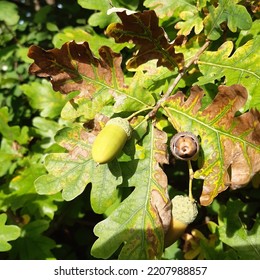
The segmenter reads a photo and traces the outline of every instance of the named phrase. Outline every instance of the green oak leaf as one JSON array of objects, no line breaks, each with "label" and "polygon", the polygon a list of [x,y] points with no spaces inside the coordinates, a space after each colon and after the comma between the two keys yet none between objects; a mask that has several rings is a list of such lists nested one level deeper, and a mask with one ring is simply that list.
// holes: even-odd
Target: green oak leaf
[{"label": "green oak leaf", "polygon": [[176,29],[180,29],[179,30],[177,34],[180,35],[184,35],[186,36],[190,34],[193,28],[194,28],[195,35],[196,34],[200,34],[204,27],[203,25],[203,21],[202,17],[198,11],[196,13],[189,11],[184,11],[180,13],[180,18],[185,21],[179,21],[175,26]]},{"label": "green oak leaf", "polygon": [[161,18],[162,20],[166,20],[172,17],[174,17],[178,18],[180,13],[180,12],[185,11],[190,12],[194,14],[198,11],[196,5],[197,1],[195,0],[185,0],[173,1],[153,0],[145,0],[144,2],[144,6],[146,7],[154,10],[160,19]]},{"label": "green oak leaf", "polygon": [[62,125],[55,121],[40,117],[35,117],[33,120],[33,125],[36,129],[37,134],[42,136],[42,138],[40,142],[40,146],[43,148],[48,148],[54,144],[55,144],[55,140],[54,138],[58,130],[62,129],[63,127]]},{"label": "green oak leaf", "polygon": [[8,123],[10,121],[7,107],[3,107],[1,108],[0,109],[0,133],[7,139],[11,140],[15,140],[19,138],[20,132],[20,128],[17,124],[17,126],[9,126]]},{"label": "green oak leaf", "polygon": [[40,194],[54,194],[62,190],[63,190],[62,196],[66,200],[71,200],[82,193],[88,183],[90,182],[91,174],[88,170],[92,168],[93,164],[91,159],[90,146],[87,141],[89,136],[88,134],[84,134],[84,130],[79,126],[73,129],[65,128],[57,135],[57,143],[61,146],[67,149],[71,153],[55,153],[47,155],[45,159],[45,167],[49,173],[38,178],[35,182],[36,191]]},{"label": "green oak leaf", "polygon": [[17,24],[20,18],[17,7],[14,3],[10,3],[9,1],[0,1],[0,21],[5,21],[7,25],[13,25]]},{"label": "green oak leaf", "polygon": [[205,29],[205,33],[210,40],[217,40],[221,36],[223,32],[220,25],[224,22],[227,22],[227,26],[232,32],[236,32],[238,28],[242,30],[249,30],[252,24],[252,19],[249,13],[247,12],[246,7],[237,4],[238,0],[219,0],[217,7],[213,6],[209,6],[209,12],[204,21]]},{"label": "green oak leaf", "polygon": [[21,160],[23,156],[23,151],[20,147],[19,145],[15,145],[13,141],[4,138],[1,140],[0,153],[0,177],[4,176],[6,174],[12,174],[15,169],[17,166],[17,161]]},{"label": "green oak leaf", "polygon": [[43,117],[54,118],[60,115],[61,110],[65,104],[67,100],[66,101],[66,96],[61,95],[59,92],[55,92],[51,87],[50,83],[46,80],[42,80],[42,82],[34,82],[26,84],[21,85],[20,87],[23,92],[28,98],[30,104],[32,108],[39,110],[40,110],[40,115]]},{"label": "green oak leaf", "polygon": [[256,36],[253,40],[250,40],[233,52],[234,45],[231,41],[227,41],[216,51],[205,51],[200,57],[198,62],[199,68],[203,75],[204,76],[199,77],[198,85],[203,85],[207,83],[213,83],[217,79],[225,78],[225,84],[227,85],[240,84],[247,88],[249,95],[247,102],[244,108],[244,111],[250,108],[254,108],[260,109],[260,97],[259,93],[260,77],[260,58],[259,54],[260,42],[260,36]]},{"label": "green oak leaf", "polygon": [[91,254],[96,257],[101,258],[108,258],[122,245],[121,251],[119,255],[119,259],[151,259],[160,258],[162,254],[164,246],[164,231],[168,228],[171,218],[169,200],[167,192],[167,176],[161,169],[160,165],[168,162],[166,155],[166,147],[167,135],[150,125],[149,133],[145,136],[139,149],[142,149],[142,157],[139,152],[139,159],[135,159],[128,162],[119,163],[122,169],[124,181],[121,187],[135,186],[134,190],[107,218],[95,226],[94,233],[99,237],[92,247]]},{"label": "green oak leaf", "polygon": [[117,201],[118,197],[118,191],[117,186],[122,183],[122,178],[121,169],[116,159],[110,163],[97,166],[95,166],[95,170],[93,173],[92,179],[91,202],[92,207],[96,213],[100,213],[100,214],[104,213],[107,209]]},{"label": "green oak leaf", "polygon": [[[153,98],[152,92],[150,92],[146,87],[145,89],[146,80],[147,76],[142,72],[144,71],[137,71],[134,76],[131,80],[131,82],[127,90],[120,94],[115,97],[114,111],[117,113],[120,112],[134,112],[139,110],[152,108],[152,107],[155,103],[154,96]],[[149,79],[153,78],[150,75]]]},{"label": "green oak leaf", "polygon": [[[28,136],[29,128],[26,126],[21,127],[17,125],[11,126],[8,124],[10,120],[11,120],[9,114],[8,109],[7,107],[4,107],[0,108],[0,134],[5,138],[8,140],[15,141],[22,145],[22,144],[26,144],[29,140],[29,134]],[[20,145],[19,147],[18,144],[16,148],[20,149]]]},{"label": "green oak leaf", "polygon": [[125,47],[131,47],[131,44],[127,43],[121,44],[115,44],[113,39],[112,38],[108,38],[101,34],[97,34],[95,33],[93,34],[88,32],[81,28],[66,27],[60,32],[54,35],[53,39],[53,43],[56,48],[61,48],[63,44],[64,44],[69,41],[73,40],[78,43],[84,42],[84,41],[88,42],[92,51],[95,56],[98,56],[98,51],[99,47],[105,45],[109,47],[115,52],[119,52]]},{"label": "green oak leaf", "polygon": [[218,225],[219,237],[222,242],[232,247],[237,253],[240,259],[245,260],[260,260],[260,221],[259,217],[257,217],[253,226],[249,231],[240,219],[239,214],[242,210],[245,205],[241,201],[237,200],[235,201],[229,201],[226,205],[222,205],[219,216]]},{"label": "green oak leaf", "polygon": [[117,197],[117,186],[122,183],[121,171],[117,164],[113,162],[108,164],[98,165],[92,160],[91,151],[92,144],[95,138],[95,134],[87,132],[82,126],[76,126],[73,128],[65,128],[60,131],[55,138],[58,144],[68,150],[68,153],[57,153],[49,154],[45,159],[45,166],[48,172],[48,174],[38,177],[35,182],[36,191],[40,194],[54,194],[62,190],[62,197],[68,201],[73,199],[82,193],[87,185],[91,182],[92,184],[91,200],[94,211],[98,213],[104,213],[106,209],[116,201]]},{"label": "green oak leaf", "polygon": [[49,227],[49,222],[45,220],[38,219],[38,220],[27,223],[29,224],[24,225],[21,232],[21,236],[18,240],[14,241],[15,243],[12,250],[11,255],[12,259],[33,260],[55,259],[51,251],[56,246],[55,241],[48,237],[43,234]]},{"label": "green oak leaf", "polygon": [[[123,7],[134,10],[138,7],[139,1],[137,0],[130,1],[122,0],[113,0],[112,2],[108,0],[98,0],[100,1],[92,0],[78,0],[78,4],[82,6],[82,7],[86,9],[94,10],[97,11],[90,16],[88,21],[91,26],[98,26],[101,28],[107,27],[110,23],[118,21],[118,17],[114,14],[107,14],[107,11],[111,8],[111,4],[116,7]],[[101,12],[96,12],[99,11]]]},{"label": "green oak leaf", "polygon": [[235,44],[236,48],[243,45],[244,44],[248,41],[255,38],[259,36],[260,23],[260,19],[256,19],[258,20],[253,21],[251,28],[247,30],[241,30],[237,39],[235,42]]},{"label": "green oak leaf", "polygon": [[7,215],[5,214],[1,214],[0,217],[0,252],[9,251],[12,247],[8,242],[8,241],[15,240],[20,236],[20,233],[21,231],[19,227],[15,225],[5,225],[5,224],[7,220]]},{"label": "green oak leaf", "polygon": [[91,15],[88,21],[91,26],[98,26],[102,28],[106,27],[109,23],[114,22],[119,20],[115,14],[111,15],[107,15],[107,10],[111,7],[109,1],[105,0],[98,0],[100,1],[92,0],[78,0],[78,4],[84,8],[87,9],[99,11],[101,12],[96,12]]},{"label": "green oak leaf", "polygon": [[192,88],[188,100],[182,92],[178,92],[167,100],[163,106],[171,122],[177,131],[188,131],[200,137],[201,154],[200,155],[200,167],[194,174],[194,178],[204,180],[203,189],[200,198],[200,203],[205,206],[210,204],[217,195],[228,188],[237,189],[247,184],[260,169],[260,125],[259,127],[260,113],[256,110],[252,110],[241,115],[235,117],[236,112],[245,104],[248,95],[246,89],[240,85],[235,85],[231,86],[219,86],[218,93],[212,102],[205,109],[201,110],[202,99],[204,92],[197,86]]},{"label": "green oak leaf", "polygon": [[46,173],[45,169],[43,165],[39,163],[32,163],[28,161],[33,161],[32,157],[31,159],[27,159],[28,163],[27,164],[24,162],[25,169],[19,172],[11,181],[9,185],[10,190],[11,190],[10,194],[6,195],[3,200],[2,207],[10,208],[14,212],[21,208],[25,212],[30,216],[41,217],[46,216],[53,219],[55,213],[58,208],[55,201],[60,201],[62,200],[59,194],[51,196],[44,196],[37,194],[34,185],[34,181],[40,176]]},{"label": "green oak leaf", "polygon": [[[74,120],[78,118],[79,117],[81,117],[88,120],[94,119],[97,113],[102,111],[102,109],[106,106],[112,105],[114,101],[114,97],[111,95],[111,91],[105,88],[104,88],[94,93],[91,99],[82,97],[81,96],[77,97],[74,98],[73,102],[70,101],[66,103],[61,113],[61,117],[66,120]],[[119,94],[122,94],[121,90]]]}]

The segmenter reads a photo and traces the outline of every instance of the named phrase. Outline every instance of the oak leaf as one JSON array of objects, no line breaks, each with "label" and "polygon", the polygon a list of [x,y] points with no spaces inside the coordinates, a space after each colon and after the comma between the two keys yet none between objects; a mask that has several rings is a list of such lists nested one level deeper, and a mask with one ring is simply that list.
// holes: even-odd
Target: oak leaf
[{"label": "oak leaf", "polygon": [[123,73],[120,67],[121,61],[121,55],[115,53],[108,47],[104,46],[99,49],[100,59],[94,57],[87,42],[80,44],[78,44],[73,41],[64,44],[60,49],[55,48],[47,51],[39,47],[34,45],[29,48],[28,56],[36,61],[30,66],[29,70],[30,74],[34,74],[40,77],[50,78],[54,90],[66,94],[72,91],[80,90],[80,96],[84,95],[86,98],[90,98],[98,91],[107,90],[111,90],[111,86],[115,87],[123,86]]},{"label": "oak leaf", "polygon": [[218,226],[219,238],[221,241],[234,249],[239,257],[239,259],[248,260],[260,260],[260,221],[259,216],[254,219],[254,224],[249,231],[241,218],[243,212],[243,208],[249,207],[239,200],[235,200],[233,201],[228,201],[227,205],[223,205],[220,207],[218,219]]},{"label": "oak leaf", "polygon": [[165,66],[172,70],[177,66],[181,70],[184,62],[183,54],[175,52],[175,46],[182,43],[182,37],[177,37],[174,42],[170,43],[165,32],[159,25],[159,19],[153,10],[149,11],[145,11],[142,13],[138,12],[134,13],[129,13],[125,10],[120,9],[117,13],[123,23],[113,23],[108,26],[106,34],[114,38],[117,43],[132,42],[137,45],[137,52],[129,60],[126,65],[128,69],[131,68],[135,68],[148,61],[154,59],[158,60],[157,66]]},{"label": "oak leaf", "polygon": [[249,30],[252,24],[252,19],[245,6],[236,4],[239,1],[231,0],[232,1],[219,0],[216,8],[214,5],[208,7],[209,12],[207,16],[205,17],[204,21],[205,29],[205,33],[210,40],[217,40],[221,36],[223,32],[221,26],[222,22],[227,22],[227,26],[232,32],[236,32],[238,28],[244,30]]},{"label": "oak leaf", "polygon": [[92,247],[92,255],[99,258],[109,258],[121,245],[122,247],[119,257],[121,259],[153,259],[160,258],[162,254],[164,246],[164,234],[167,230],[171,219],[171,206],[169,200],[167,189],[168,184],[166,175],[162,170],[161,165],[168,162],[166,140],[167,142],[167,134],[157,129],[153,126],[149,126],[149,131],[143,140],[143,145],[138,147],[143,151],[139,155],[139,159],[135,159],[128,162],[121,162],[120,165],[122,170],[124,181],[122,187],[133,186],[135,187],[134,191],[120,204],[108,218],[97,224],[93,232],[99,237]]},{"label": "oak leaf", "polygon": [[211,83],[218,79],[225,77],[225,84],[229,86],[235,84],[240,84],[247,88],[249,96],[244,109],[252,108],[256,107],[260,111],[260,97],[259,93],[260,75],[260,67],[258,51],[260,47],[260,36],[256,36],[253,40],[250,40],[234,51],[234,45],[232,41],[227,41],[221,45],[217,51],[205,51],[200,57],[198,62],[199,68],[203,75],[204,76],[199,77],[199,81],[198,85],[203,85],[207,83]]},{"label": "oak leaf", "polygon": [[74,97],[63,107],[61,114],[64,119],[72,120],[82,116],[86,120],[91,120],[106,106],[111,106],[115,101],[114,112],[127,111],[134,111],[154,105],[154,97],[150,94],[143,95],[143,86],[136,88],[136,83],[143,84],[143,78],[138,77],[130,80],[130,85],[127,85],[124,80],[124,75],[121,66],[122,56],[114,52],[108,47],[104,46],[99,49],[100,59],[96,58],[91,51],[87,42],[81,43],[76,43],[73,41],[62,45],[61,49],[44,50],[37,46],[30,46],[28,56],[35,61],[30,67],[29,72],[40,77],[49,78],[55,91],[59,91],[65,95],[78,90],[78,94],[73,93]]},{"label": "oak leaf", "polygon": [[187,101],[184,94],[180,91],[168,99],[163,106],[164,106],[171,121],[177,130],[184,131],[189,131],[200,137],[201,141],[201,158],[202,162],[199,170],[195,172],[194,177],[198,179],[204,179],[204,183],[202,193],[200,197],[200,203],[205,206],[210,204],[217,195],[228,188],[235,189],[239,188],[247,184],[260,169],[260,112],[254,109],[238,116],[235,116],[240,108],[244,105],[247,99],[247,91],[242,85],[233,85],[231,86],[219,86],[219,91],[211,104],[203,110],[201,110],[201,103],[204,92],[197,86],[193,87]]},{"label": "oak leaf", "polygon": [[199,2],[201,1],[191,0],[185,0],[173,1],[153,0],[145,0],[144,2],[144,6],[151,9],[155,10],[155,11],[159,18],[163,20],[167,20],[172,17],[179,18],[179,14],[183,11],[187,11],[193,13],[194,15],[197,11],[196,3],[197,5],[201,4]]},{"label": "oak leaf", "polygon": [[5,214],[1,214],[0,217],[0,228],[1,232],[0,237],[0,252],[8,251],[13,247],[7,242],[17,239],[20,235],[20,233],[21,231],[19,227],[15,225],[6,225],[7,215]]}]

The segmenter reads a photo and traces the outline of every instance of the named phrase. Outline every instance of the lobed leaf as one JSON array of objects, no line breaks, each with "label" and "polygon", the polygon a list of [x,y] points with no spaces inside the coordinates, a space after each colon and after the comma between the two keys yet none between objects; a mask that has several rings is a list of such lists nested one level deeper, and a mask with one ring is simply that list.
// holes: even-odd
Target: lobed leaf
[{"label": "lobed leaf", "polygon": [[60,132],[56,139],[58,144],[67,149],[70,153],[59,153],[49,154],[45,159],[45,166],[49,174],[40,176],[35,182],[36,191],[40,194],[53,194],[63,190],[62,196],[66,200],[71,200],[83,192],[86,186],[91,181],[91,173],[87,170],[92,168],[93,162],[91,161],[90,146],[87,141],[92,136],[79,127],[73,128],[75,129],[66,128],[60,131]]},{"label": "lobed leaf", "polygon": [[7,215],[5,214],[1,214],[0,217],[0,252],[8,251],[13,247],[7,242],[9,241],[17,239],[20,235],[20,229],[18,226],[12,225],[5,225],[7,219]]},{"label": "lobed leaf", "polygon": [[152,259],[159,258],[163,252],[164,244],[164,233],[168,228],[171,218],[171,212],[167,190],[167,176],[161,169],[160,165],[168,162],[166,154],[166,146],[167,134],[151,126],[149,132],[143,140],[143,144],[141,149],[143,149],[142,156],[138,159],[133,160],[129,162],[121,163],[122,172],[128,175],[124,179],[123,187],[134,186],[134,190],[119,206],[108,218],[96,225],[94,232],[99,238],[94,244],[91,252],[93,256],[100,258],[108,258],[123,244],[119,257],[121,259]]},{"label": "lobed leaf", "polygon": [[260,61],[258,53],[260,46],[260,36],[257,37],[249,41],[239,48],[233,53],[233,43],[230,41],[225,42],[217,51],[205,51],[200,57],[198,63],[200,71],[203,73],[203,77],[199,77],[199,85],[215,82],[213,81],[225,77],[225,84],[227,85],[240,84],[247,88],[249,95],[244,111],[245,110],[256,107],[260,111],[260,97],[259,93],[260,77]]},{"label": "lobed leaf", "polygon": [[107,208],[112,205],[117,198],[117,186],[122,183],[121,171],[115,163],[107,164],[99,166],[92,160],[91,151],[92,144],[96,135],[88,132],[80,126],[77,126],[73,128],[65,128],[59,132],[56,138],[57,143],[68,150],[68,153],[57,153],[49,154],[45,159],[45,166],[48,172],[48,174],[40,176],[35,182],[36,191],[40,194],[54,194],[62,190],[62,197],[66,200],[72,200],[83,192],[88,183],[92,182],[92,187],[91,200],[94,211],[98,213],[104,213]]},{"label": "lobed leaf", "polygon": [[113,39],[105,37],[103,34],[99,34],[93,33],[95,34],[88,33],[82,26],[81,28],[77,27],[66,27],[60,32],[54,35],[53,40],[52,38],[53,45],[57,48],[61,48],[64,43],[74,40],[77,43],[81,43],[85,41],[89,44],[91,50],[95,56],[99,56],[99,47],[105,45],[109,47],[115,52],[119,52],[125,47],[129,47],[132,45],[127,43],[121,44],[115,44]]},{"label": "lobed leaf", "polygon": [[18,13],[18,9],[16,4],[8,2],[9,1],[1,1],[0,4],[0,21],[5,21],[7,25],[12,25],[10,26],[17,24],[20,18],[20,17]]},{"label": "lobed leaf", "polygon": [[78,0],[78,4],[82,6],[84,8],[90,10],[95,10],[99,12],[97,12],[92,14],[89,19],[88,21],[91,26],[98,26],[101,28],[107,27],[106,26],[110,23],[116,21],[117,19],[116,15],[107,15],[106,11],[110,8],[110,4],[109,1],[105,1],[87,0]]},{"label": "lobed leaf", "polygon": [[29,84],[24,84],[20,86],[20,87],[23,92],[28,98],[30,104],[32,108],[40,110],[40,115],[43,117],[55,118],[55,117],[59,116],[62,108],[65,104],[66,100],[66,98],[59,93],[52,90],[50,83],[44,80],[43,79],[42,83],[37,82],[33,82]]},{"label": "lobed leaf", "polygon": [[131,80],[131,82],[127,90],[123,93],[115,97],[114,112],[118,113],[121,112],[133,112],[146,108],[148,109],[152,107],[155,103],[155,99],[152,94],[153,92],[145,87],[147,76],[143,73],[142,69],[141,71],[137,70],[135,74]]},{"label": "lobed leaf", "polygon": [[260,113],[256,110],[252,110],[239,116],[234,117],[238,110],[245,104],[247,97],[247,92],[245,88],[240,85],[235,85],[231,86],[220,86],[219,91],[212,103],[202,111],[201,109],[201,103],[204,93],[200,88],[196,87],[192,88],[190,96],[187,100],[181,91],[171,97],[165,102],[164,106],[171,121],[177,130],[182,131],[190,131],[201,138],[201,155],[202,161],[201,168],[195,172],[194,177],[198,179],[203,179],[204,183],[200,201],[202,205],[209,205],[218,194],[229,187],[233,189],[239,188],[247,184],[260,169],[260,151],[259,147],[260,141]]},{"label": "lobed leaf", "polygon": [[247,11],[245,7],[237,4],[237,0],[219,0],[217,7],[213,6],[209,6],[209,12],[204,21],[205,29],[205,33],[210,40],[217,40],[221,36],[223,32],[221,26],[222,22],[227,22],[227,26],[232,32],[236,32],[238,28],[242,30],[249,30],[252,24],[252,20],[250,15]]},{"label": "lobed leaf", "polygon": [[[102,111],[105,106],[112,106],[116,100],[115,112],[119,112],[122,110],[131,111],[148,107],[154,104],[154,98],[148,94],[143,94],[142,88],[136,88],[137,79],[132,79],[129,87],[125,86],[123,72],[121,68],[121,55],[113,52],[110,48],[105,46],[100,48],[99,52],[101,59],[97,59],[92,53],[87,42],[78,44],[73,41],[63,45],[60,49],[54,49],[46,51],[36,46],[30,47],[28,56],[36,60],[30,67],[30,73],[35,74],[40,77],[50,78],[53,86],[54,90],[67,94],[73,91],[80,91],[76,97],[74,93],[70,93],[73,95],[71,99],[63,108],[61,114],[64,119],[72,120],[82,116],[85,119],[90,120],[94,119],[96,114]],[[144,81],[140,79],[139,83]]]},{"label": "lobed leaf", "polygon": [[29,67],[29,72],[38,76],[51,79],[51,82],[55,91],[59,91],[65,94],[76,90],[80,91],[81,97],[90,98],[97,92],[105,90],[112,90],[112,85],[115,89],[123,86],[123,74],[120,67],[121,59],[120,55],[113,52],[109,48],[104,46],[99,49],[99,52],[101,59],[94,57],[87,42],[80,44],[78,44],[73,41],[64,44],[60,49],[55,48],[50,50],[45,51],[39,47],[34,45],[29,48],[28,56],[36,61]]},{"label": "lobed leaf", "polygon": [[18,139],[21,132],[21,130],[19,126],[10,126],[8,125],[9,119],[8,109],[7,107],[3,107],[1,108],[0,109],[0,132],[6,139],[11,140],[13,141]]},{"label": "lobed leaf", "polygon": [[64,44],[60,49],[54,49],[46,51],[36,46],[31,46],[28,55],[36,61],[31,65],[29,70],[31,74],[35,74],[40,77],[50,78],[55,91],[59,91],[62,93],[67,94],[73,91],[79,91],[79,94],[67,103],[63,109],[62,114],[67,119],[71,119],[79,117],[83,115],[86,119],[93,119],[95,115],[105,105],[111,103],[113,93],[124,86],[123,81],[124,80],[123,73],[120,67],[121,59],[121,55],[114,53],[109,47],[100,47],[99,52],[101,59],[94,57],[87,42],[78,44],[73,41]]},{"label": "lobed leaf", "polygon": [[180,18],[185,21],[182,21],[178,22],[175,26],[176,29],[180,29],[179,30],[177,34],[180,35],[184,35],[186,36],[190,34],[193,28],[194,28],[195,35],[196,34],[200,34],[204,27],[203,25],[203,21],[202,17],[199,13],[199,11],[189,12],[191,11],[184,11],[179,14]]},{"label": "lobed leaf", "polygon": [[51,250],[55,248],[55,244],[54,240],[53,240],[43,234],[49,227],[49,222],[45,220],[38,219],[27,224],[22,228],[21,238],[15,241],[15,245],[13,251],[12,249],[11,255],[13,259],[33,260],[54,259],[53,254]]},{"label": "lobed leaf", "polygon": [[172,43],[170,43],[163,29],[158,24],[158,18],[154,11],[145,11],[142,13],[130,13],[119,10],[117,13],[123,23],[114,23],[108,26],[106,33],[110,36],[114,38],[117,43],[132,42],[138,47],[138,52],[134,54],[132,58],[130,58],[126,64],[128,69],[135,68],[144,63],[153,59],[157,59],[158,61],[157,65],[167,67],[172,70],[176,67],[182,70],[183,64],[183,54],[175,52],[175,45],[180,44],[181,38]]},{"label": "lobed leaf", "polygon": [[169,18],[174,17],[179,17],[180,12],[185,11],[195,13],[197,9],[196,6],[197,1],[195,0],[183,0],[175,1],[153,0],[145,0],[144,2],[144,6],[151,9],[155,11],[159,18],[166,20]]},{"label": "lobed leaf", "polygon": [[259,216],[256,220],[253,226],[250,230],[247,230],[241,219],[239,215],[244,205],[241,201],[237,200],[235,201],[229,201],[227,205],[220,208],[219,223],[218,229],[219,231],[219,237],[222,242],[230,246],[237,252],[240,259],[247,260],[260,260],[260,225]]}]

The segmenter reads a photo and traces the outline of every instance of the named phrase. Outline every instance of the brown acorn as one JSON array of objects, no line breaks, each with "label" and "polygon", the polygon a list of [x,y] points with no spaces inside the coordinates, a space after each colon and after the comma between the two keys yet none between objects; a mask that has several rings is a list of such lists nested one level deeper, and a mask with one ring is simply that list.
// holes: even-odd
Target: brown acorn
[{"label": "brown acorn", "polygon": [[170,142],[170,148],[173,155],[177,158],[181,160],[186,160],[184,161],[192,160],[196,159],[199,151],[199,141],[197,137],[193,134],[189,132],[179,132],[173,136]]}]

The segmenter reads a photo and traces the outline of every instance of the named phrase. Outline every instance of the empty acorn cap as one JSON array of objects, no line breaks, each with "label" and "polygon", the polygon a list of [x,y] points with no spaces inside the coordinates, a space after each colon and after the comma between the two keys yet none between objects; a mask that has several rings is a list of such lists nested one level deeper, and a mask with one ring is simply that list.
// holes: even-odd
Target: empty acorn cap
[{"label": "empty acorn cap", "polygon": [[188,224],[192,223],[195,219],[198,213],[197,207],[195,202],[190,200],[190,198],[186,196],[178,195],[172,199],[172,214],[173,218],[178,220],[184,223],[184,224]]}]

